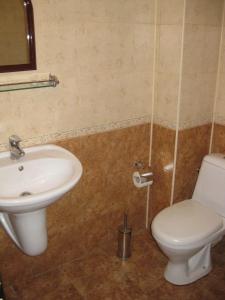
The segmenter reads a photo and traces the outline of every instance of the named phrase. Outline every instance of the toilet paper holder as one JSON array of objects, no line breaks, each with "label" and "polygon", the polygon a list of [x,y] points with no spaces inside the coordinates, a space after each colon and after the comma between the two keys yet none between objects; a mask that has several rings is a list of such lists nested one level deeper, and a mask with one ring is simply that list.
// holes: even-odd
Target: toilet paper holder
[{"label": "toilet paper holder", "polygon": [[153,172],[149,172],[141,174],[137,171],[133,173],[133,182],[135,186],[139,188],[152,185],[153,183]]}]

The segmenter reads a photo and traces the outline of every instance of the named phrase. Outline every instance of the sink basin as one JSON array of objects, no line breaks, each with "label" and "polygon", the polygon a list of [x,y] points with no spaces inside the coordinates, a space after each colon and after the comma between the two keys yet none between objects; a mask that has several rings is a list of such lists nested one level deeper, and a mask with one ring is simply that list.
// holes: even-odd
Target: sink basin
[{"label": "sink basin", "polygon": [[12,213],[27,212],[39,209],[48,206],[59,198],[73,187],[80,179],[82,172],[82,167],[80,161],[71,153],[63,148],[53,145],[44,145],[25,149],[25,156],[16,161],[11,159],[9,152],[0,153],[0,211]]},{"label": "sink basin", "polygon": [[79,180],[82,174],[82,166],[79,160],[73,154],[61,147],[53,145],[44,145],[24,149],[26,155],[17,160],[11,160],[9,152],[0,153],[0,223],[7,233],[16,244],[25,254],[33,256],[41,254],[47,247],[46,211],[46,207],[53,203],[74,187]]}]

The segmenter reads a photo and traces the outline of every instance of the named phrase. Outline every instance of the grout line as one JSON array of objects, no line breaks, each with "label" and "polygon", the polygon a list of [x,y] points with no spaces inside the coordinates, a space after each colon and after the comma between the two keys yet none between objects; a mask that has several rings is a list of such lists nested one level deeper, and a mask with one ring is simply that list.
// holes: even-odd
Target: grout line
[{"label": "grout line", "polygon": [[149,159],[149,166],[151,166],[152,158],[152,150],[153,140],[152,142],[153,134],[154,115],[155,103],[156,85],[156,69],[157,51],[157,28],[157,18],[158,4],[157,6],[158,0],[155,0],[155,12],[154,10],[155,17],[154,36],[154,45],[153,64],[153,72],[152,91],[152,96],[151,115],[150,134],[150,140]]},{"label": "grout line", "polygon": [[180,59],[181,59],[180,63],[179,82],[178,97],[177,104],[177,108],[176,127],[175,143],[174,148],[174,163],[172,180],[171,193],[170,205],[174,204],[173,203],[174,198],[175,182],[176,171],[177,159],[178,139],[179,130],[180,114],[181,99],[182,83],[183,64],[184,48],[184,40],[185,26],[186,6],[186,0],[184,0],[183,17],[182,31],[181,46],[181,52]]},{"label": "grout line", "polygon": [[146,203],[146,215],[145,226],[147,231],[149,231],[149,217],[150,201],[150,186],[147,187]]},{"label": "grout line", "polygon": [[[149,147],[149,166],[151,166],[152,160],[152,155],[153,135],[153,130],[154,118],[155,98],[155,93],[156,89],[155,85],[156,81],[156,69],[157,49],[157,20],[158,4],[158,0],[155,0],[155,7],[154,12],[155,16],[154,18],[155,22],[154,27],[154,47],[153,62],[153,66],[152,73],[153,71],[152,90],[152,96],[151,111],[150,128],[150,132],[149,136],[150,140]],[[148,231],[149,227],[149,219],[150,199],[150,186],[148,186],[147,190],[146,209],[146,228]]]},{"label": "grout line", "polygon": [[210,138],[209,153],[212,153],[213,139],[214,135],[215,119],[215,115],[217,107],[217,102],[219,90],[220,81],[221,65],[223,43],[224,27],[224,21],[225,15],[224,17],[225,11],[224,12],[225,7],[225,3],[223,1],[223,13],[221,23],[221,27],[220,44],[218,62],[217,73],[216,80],[216,84],[215,91],[213,108],[212,123]]}]

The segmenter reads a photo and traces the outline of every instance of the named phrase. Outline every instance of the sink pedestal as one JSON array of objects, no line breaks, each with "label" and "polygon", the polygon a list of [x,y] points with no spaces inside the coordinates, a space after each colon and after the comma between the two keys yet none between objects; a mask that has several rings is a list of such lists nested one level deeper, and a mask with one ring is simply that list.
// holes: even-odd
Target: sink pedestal
[{"label": "sink pedestal", "polygon": [[11,214],[1,213],[0,220],[5,230],[21,250],[26,254],[32,256],[38,255],[42,253],[46,250],[47,246],[47,240],[46,217],[46,208],[35,211],[23,213]]}]

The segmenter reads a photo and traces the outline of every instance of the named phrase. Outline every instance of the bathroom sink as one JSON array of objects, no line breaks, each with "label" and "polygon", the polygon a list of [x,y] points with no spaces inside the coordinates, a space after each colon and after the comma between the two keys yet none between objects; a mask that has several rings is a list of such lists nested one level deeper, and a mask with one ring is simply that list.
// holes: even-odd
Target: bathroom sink
[{"label": "bathroom sink", "polygon": [[0,224],[18,247],[27,255],[34,256],[42,254],[47,248],[48,237],[47,237],[46,214],[46,208],[57,200],[76,185],[82,174],[82,166],[79,160],[73,154],[61,147],[53,145],[45,145],[21,149],[19,146],[20,139],[15,134],[9,138],[12,147],[10,151],[0,153]]},{"label": "bathroom sink", "polygon": [[17,160],[12,160],[10,157],[10,152],[6,152],[0,153],[0,211],[7,213],[23,213],[30,212],[44,208],[48,206],[60,198],[64,194],[74,187],[79,180],[82,174],[82,166],[80,162],[73,154],[61,147],[53,145],[43,145],[24,149],[26,155]]}]

